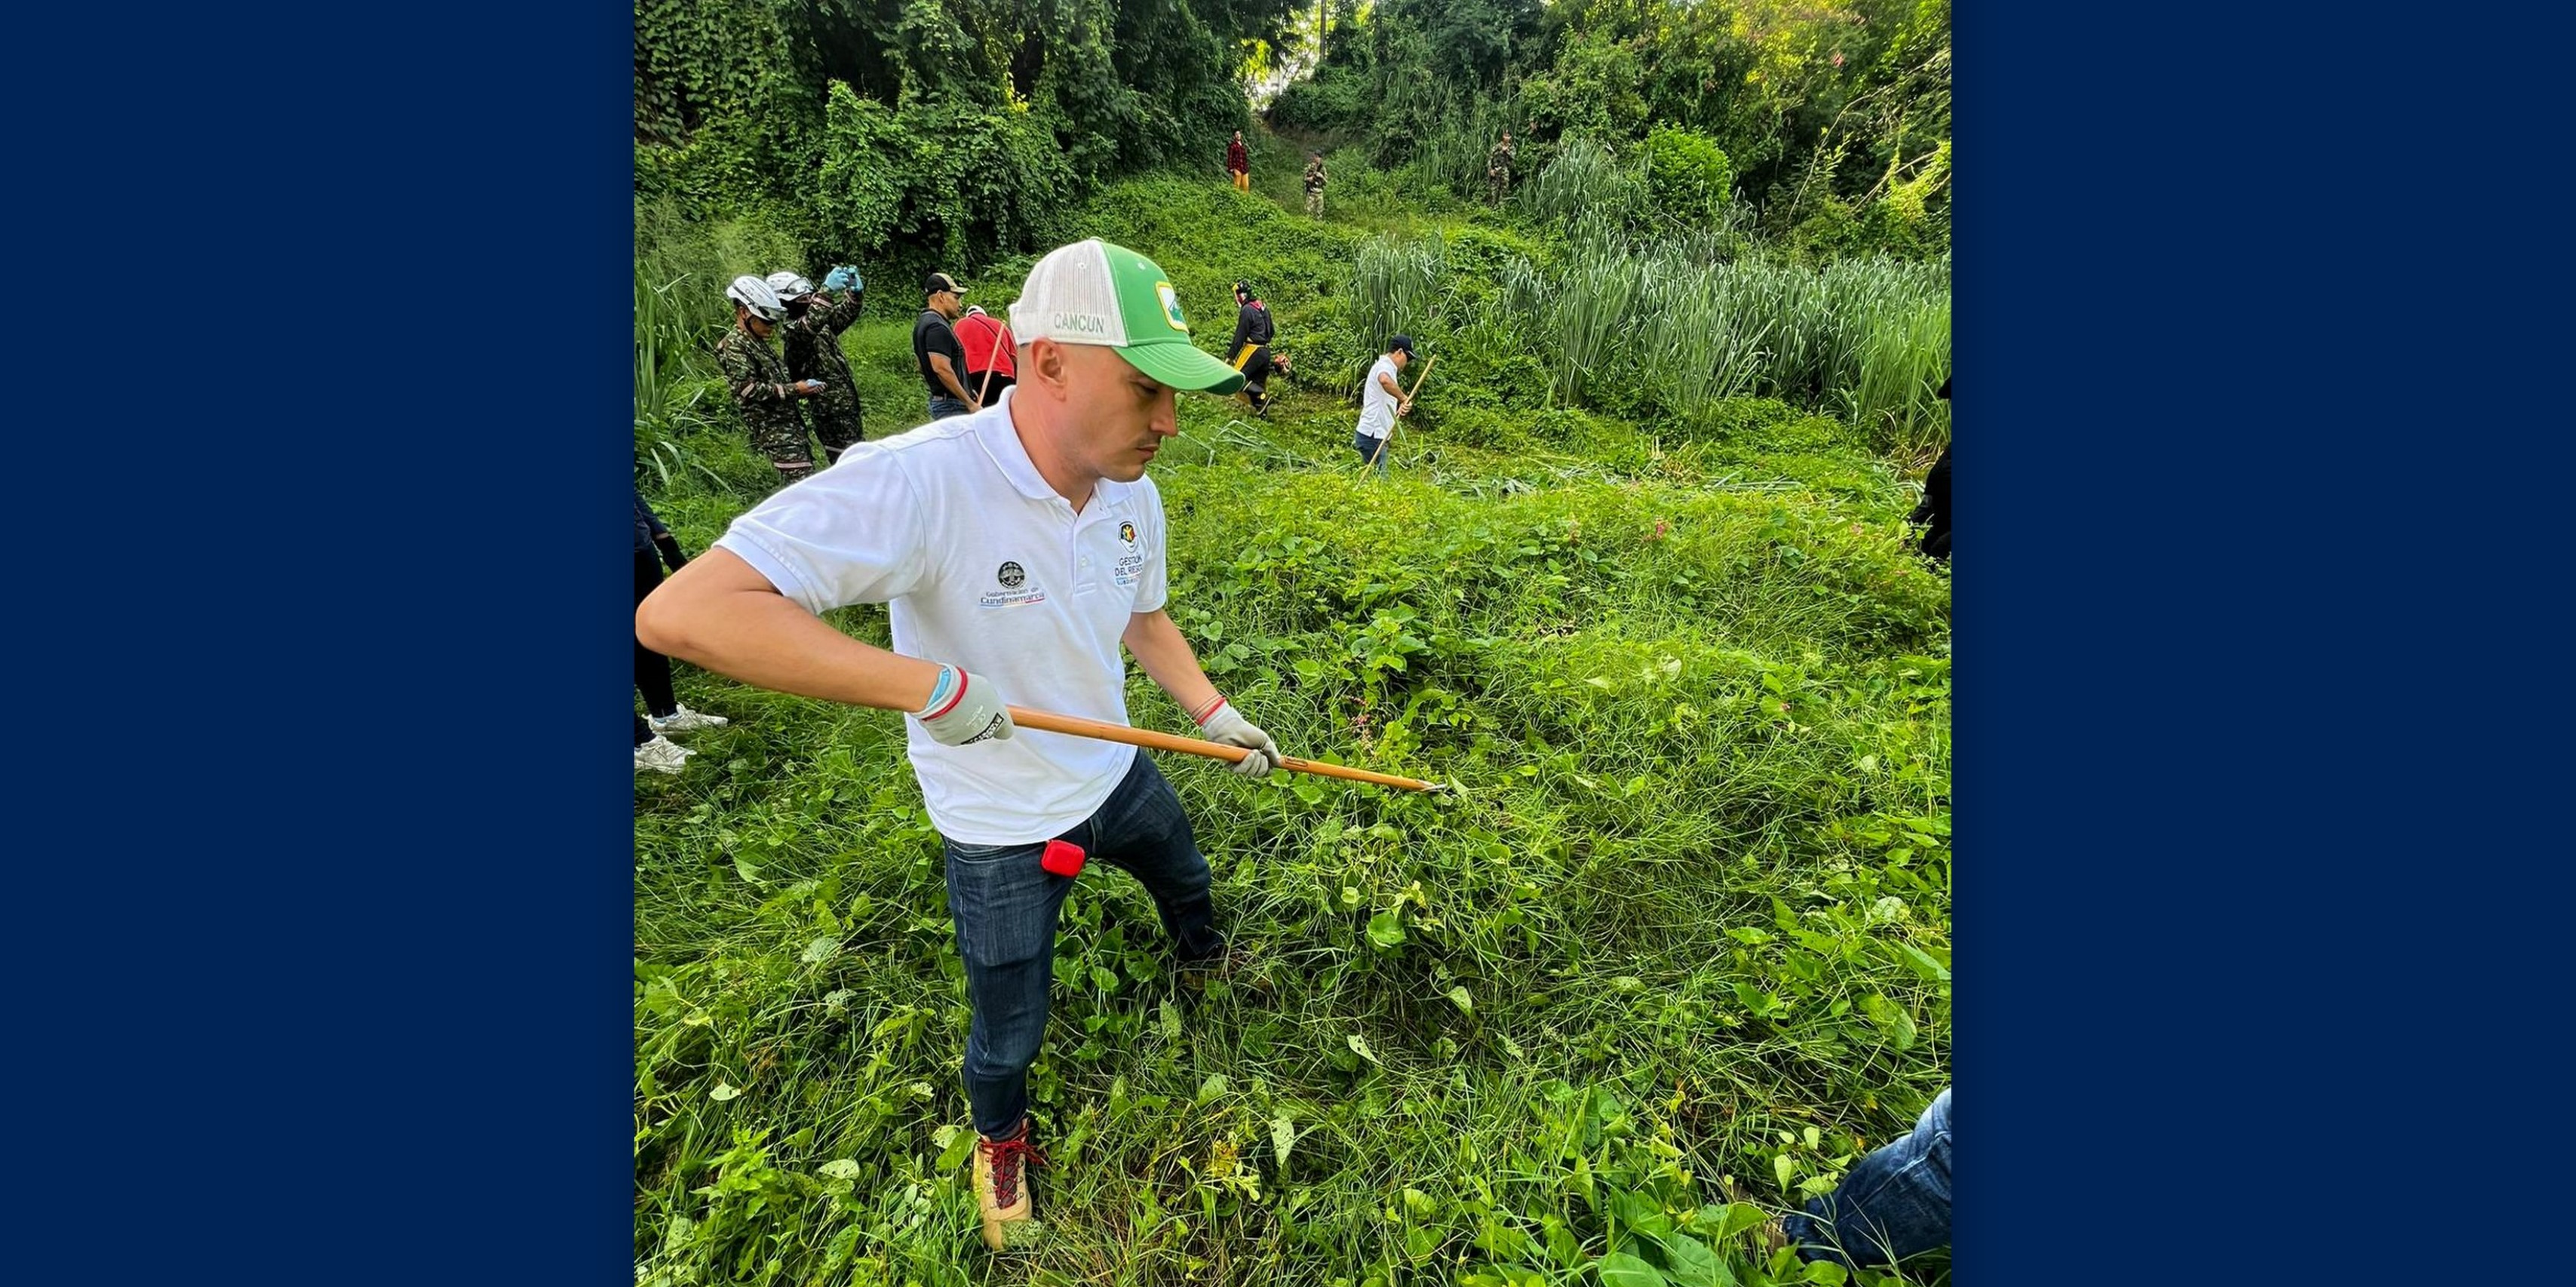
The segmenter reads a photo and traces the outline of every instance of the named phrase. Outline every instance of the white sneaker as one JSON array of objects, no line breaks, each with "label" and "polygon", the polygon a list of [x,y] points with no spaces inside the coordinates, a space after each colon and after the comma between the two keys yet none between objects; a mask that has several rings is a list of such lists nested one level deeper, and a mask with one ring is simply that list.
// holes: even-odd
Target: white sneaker
[{"label": "white sneaker", "polygon": [[635,769],[639,772],[649,769],[668,774],[678,774],[684,766],[686,759],[696,753],[661,736],[657,735],[645,743],[634,748]]},{"label": "white sneaker", "polygon": [[683,704],[678,704],[674,713],[668,716],[648,717],[648,723],[656,734],[681,733],[721,727],[729,723],[728,719],[691,710]]}]

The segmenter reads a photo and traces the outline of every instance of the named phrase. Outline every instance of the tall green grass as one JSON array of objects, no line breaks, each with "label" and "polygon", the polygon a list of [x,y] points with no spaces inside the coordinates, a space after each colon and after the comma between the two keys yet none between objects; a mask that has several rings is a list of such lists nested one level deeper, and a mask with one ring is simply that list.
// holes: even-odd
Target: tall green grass
[{"label": "tall green grass", "polygon": [[1633,162],[1623,162],[1609,147],[1590,139],[1578,137],[1565,141],[1537,175],[1520,180],[1513,198],[1524,212],[1548,224],[1569,227],[1589,218],[1622,228],[1648,206],[1646,186],[1641,172]]},{"label": "tall green grass", "polygon": [[1360,244],[1338,301],[1342,322],[1354,333],[1366,339],[1367,354],[1358,371],[1346,373],[1345,384],[1355,383],[1366,370],[1366,360],[1384,351],[1387,341],[1397,334],[1429,336],[1443,320],[1449,292],[1448,246],[1438,233],[1412,241],[1383,235]]},{"label": "tall green grass", "polygon": [[1556,395],[1573,404],[1598,404],[1605,386],[1630,390],[1612,404],[1647,403],[1688,419],[1727,398],[1752,395],[1836,410],[1867,431],[1881,449],[1916,454],[1947,440],[1947,411],[1930,396],[1949,366],[1948,265],[1882,258],[1839,261],[1820,271],[1768,257],[1725,262],[1700,257],[1705,248],[1670,242],[1640,247],[1594,224],[1572,242],[1547,271],[1521,260],[1505,265],[1495,300],[1540,352],[1551,356]]}]

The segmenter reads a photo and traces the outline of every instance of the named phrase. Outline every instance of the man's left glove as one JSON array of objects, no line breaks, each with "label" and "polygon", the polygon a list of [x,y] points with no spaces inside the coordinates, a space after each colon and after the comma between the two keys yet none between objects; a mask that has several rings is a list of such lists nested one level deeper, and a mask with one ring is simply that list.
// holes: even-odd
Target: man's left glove
[{"label": "man's left glove", "polygon": [[1249,748],[1255,752],[1231,766],[1231,771],[1255,778],[1263,777],[1278,767],[1283,757],[1274,739],[1262,729],[1248,721],[1227,701],[1220,697],[1214,710],[1198,721],[1209,740],[1223,744]]},{"label": "man's left glove", "polygon": [[827,275],[824,283],[825,289],[858,291],[863,289],[859,275],[855,268],[847,266],[834,267]]}]

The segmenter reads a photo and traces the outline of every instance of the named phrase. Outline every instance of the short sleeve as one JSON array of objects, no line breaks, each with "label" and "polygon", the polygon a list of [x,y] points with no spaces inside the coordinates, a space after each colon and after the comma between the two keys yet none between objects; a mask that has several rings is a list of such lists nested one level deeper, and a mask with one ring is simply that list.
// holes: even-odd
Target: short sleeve
[{"label": "short sleeve", "polygon": [[779,592],[815,614],[856,603],[882,603],[912,592],[926,583],[931,562],[922,534],[927,526],[919,496],[894,456],[880,447],[862,443],[850,449],[840,463],[779,492],[735,520],[715,545],[733,552],[759,571]]},{"label": "short sleeve", "polygon": [[1140,526],[1146,538],[1143,563],[1137,585],[1133,612],[1148,613],[1165,608],[1168,599],[1166,554],[1168,535],[1158,489],[1148,476],[1140,481]]}]

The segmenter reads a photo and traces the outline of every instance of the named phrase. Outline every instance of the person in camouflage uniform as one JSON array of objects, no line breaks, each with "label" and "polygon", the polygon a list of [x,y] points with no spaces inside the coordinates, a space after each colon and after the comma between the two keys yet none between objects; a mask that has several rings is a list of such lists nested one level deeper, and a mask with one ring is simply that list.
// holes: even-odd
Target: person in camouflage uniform
[{"label": "person in camouflage uniform", "polygon": [[1508,196],[1512,176],[1513,146],[1510,133],[1507,129],[1502,132],[1500,139],[1489,154],[1488,168],[1489,196],[1493,204],[1500,205]]},{"label": "person in camouflage uniform", "polygon": [[1320,153],[1310,153],[1310,161],[1304,174],[1305,208],[1310,217],[1321,218],[1323,214],[1324,191],[1327,180],[1325,163]]},{"label": "person in camouflage uniform", "polygon": [[736,322],[715,345],[716,360],[744,418],[752,445],[768,457],[784,483],[798,481],[813,472],[813,457],[797,400],[819,395],[825,387],[819,380],[792,378],[779,354],[767,342],[768,335],[786,318],[785,306],[762,278],[746,276],[736,278],[726,293],[735,302]]},{"label": "person in camouflage uniform", "polygon": [[775,289],[781,276],[789,278],[797,292],[778,291],[790,315],[782,336],[786,368],[792,379],[819,379],[824,387],[809,406],[816,437],[820,439],[827,464],[836,460],[845,449],[863,439],[862,410],[850,368],[839,341],[840,334],[856,321],[861,311],[863,286],[855,268],[845,266],[832,269],[825,278],[822,293],[815,293],[808,282],[791,274],[774,274],[770,282]]}]

